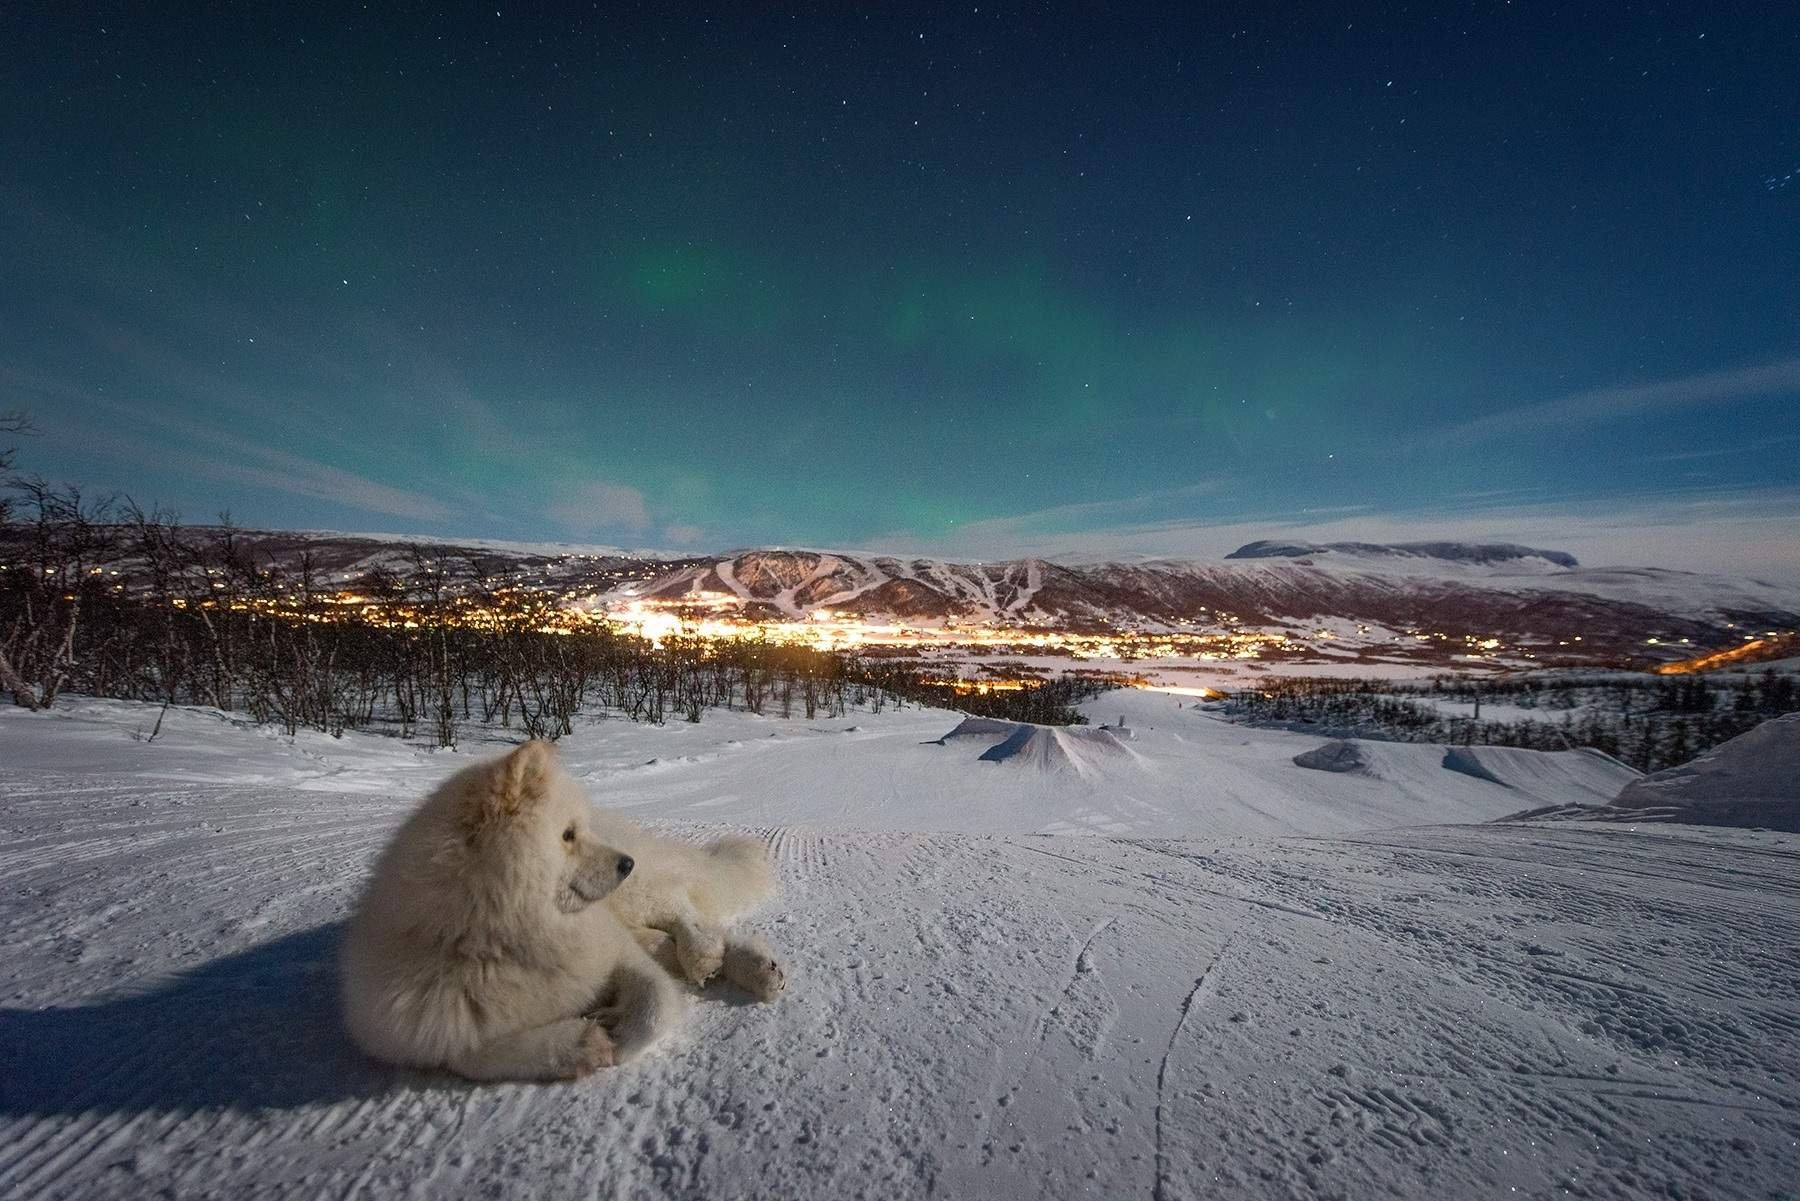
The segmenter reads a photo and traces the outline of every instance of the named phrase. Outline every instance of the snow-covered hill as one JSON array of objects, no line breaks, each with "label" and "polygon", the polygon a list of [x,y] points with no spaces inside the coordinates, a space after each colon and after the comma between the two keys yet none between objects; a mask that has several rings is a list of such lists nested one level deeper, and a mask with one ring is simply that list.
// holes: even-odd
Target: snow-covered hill
[{"label": "snow-covered hill", "polygon": [[1800,598],[1772,585],[1649,568],[1585,569],[1550,551],[1507,557],[1476,546],[1463,556],[1434,557],[1420,551],[1387,557],[1349,556],[1330,562],[1276,555],[1222,561],[1154,561],[1070,566],[1037,559],[984,563],[854,556],[820,551],[746,551],[730,557],[667,565],[656,577],[599,593],[589,602],[602,607],[623,597],[675,602],[690,598],[728,598],[745,616],[797,620],[821,611],[869,619],[1093,630],[1183,631],[1232,628],[1276,631],[1299,647],[1330,655],[1406,640],[1414,631],[1440,637],[1451,650],[1477,642],[1530,650],[1540,662],[1573,664],[1681,656],[1678,647],[1727,647],[1751,632],[1800,627]]},{"label": "snow-covered hill", "polygon": [[206,710],[172,710],[152,743],[153,707],[82,701],[46,714],[0,711],[0,1197],[476,1196],[741,1198],[1147,1196],[1155,1197],[1780,1196],[1800,1174],[1800,962],[1786,952],[1800,918],[1799,848],[1782,835],[1587,824],[1444,825],[1613,791],[1630,774],[1598,757],[1371,744],[1350,773],[1295,765],[1319,739],[1229,726],[1164,695],[1111,693],[1090,705],[1091,735],[1058,749],[1012,728],[955,731],[957,715],[917,709],[814,723],[711,713],[700,726],[587,722],[561,748],[597,797],[679,833],[748,829],[770,842],[784,892],[760,919],[788,960],[790,992],[772,1007],[707,994],[680,1035],[646,1061],[566,1086],[486,1086],[382,1068],[357,1058],[336,1023],[334,953],[340,925],[370,859],[415,796],[492,743],[433,753],[369,735],[279,737]]},{"label": "snow-covered hill", "polygon": [[1629,783],[1601,816],[1616,820],[1672,822],[1764,828],[1800,833],[1800,712],[1777,717],[1685,763]]},{"label": "snow-covered hill", "polygon": [[978,563],[854,556],[831,552],[758,550],[674,565],[632,594],[670,599],[697,592],[729,595],[794,616],[818,609],[929,620],[1036,622],[1047,625],[1162,624],[1230,617],[1248,622],[1337,617],[1389,626],[1456,624],[1519,633],[1522,613],[1547,631],[1628,620],[1634,628],[1723,622],[1764,611],[1795,620],[1800,600],[1773,586],[1656,569],[1584,569],[1536,557],[1465,561],[1416,554],[1391,558],[1346,557],[1330,564],[1281,556],[1228,557],[1224,562],[1171,560],[1067,566],[1038,559]]}]

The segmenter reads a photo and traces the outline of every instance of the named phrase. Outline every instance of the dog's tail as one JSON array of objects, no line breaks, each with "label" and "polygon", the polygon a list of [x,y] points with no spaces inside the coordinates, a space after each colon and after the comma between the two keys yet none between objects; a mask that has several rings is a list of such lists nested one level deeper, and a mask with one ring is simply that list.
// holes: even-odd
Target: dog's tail
[{"label": "dog's tail", "polygon": [[773,894],[776,887],[776,873],[768,848],[760,839],[747,835],[732,835],[714,841],[703,849],[709,864],[705,882],[713,897],[718,915],[727,921],[749,911]]}]

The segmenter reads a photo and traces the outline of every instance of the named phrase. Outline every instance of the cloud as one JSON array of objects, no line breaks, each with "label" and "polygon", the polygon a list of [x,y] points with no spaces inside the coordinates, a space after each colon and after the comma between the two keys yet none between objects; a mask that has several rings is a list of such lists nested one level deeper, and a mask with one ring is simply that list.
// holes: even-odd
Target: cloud
[{"label": "cloud", "polygon": [[[952,532],[930,541],[933,545],[971,548],[967,553],[978,554],[986,550],[1063,540],[1063,531],[1078,531],[1144,520],[1149,512],[1220,494],[1231,485],[1225,477],[1215,477],[1177,488],[1159,490],[1119,499],[1071,503],[1023,513],[963,523]],[[925,539],[906,531],[894,531],[868,540],[868,548],[877,551],[915,548]]]},{"label": "cloud", "polygon": [[334,503],[368,512],[423,521],[447,521],[453,514],[450,508],[434,498],[381,483],[319,462],[240,443],[239,453],[260,463],[216,459],[198,452],[159,448],[155,452],[162,466],[218,480],[245,484],[255,487]]},{"label": "cloud", "polygon": [[669,541],[678,545],[690,545],[699,541],[705,536],[705,530],[698,526],[687,524],[674,524],[665,527],[664,532],[665,536]]},{"label": "cloud", "polygon": [[[0,382],[66,402],[55,433],[62,439],[78,436],[82,450],[140,465],[151,462],[161,469],[329,502],[372,513],[424,521],[447,521],[454,512],[436,497],[386,484],[303,456],[279,450],[198,422],[139,406],[122,404],[93,392],[30,373],[0,369]],[[175,437],[173,443],[131,431],[154,429]],[[105,422],[98,425],[89,419],[104,416]]]},{"label": "cloud", "polygon": [[606,529],[625,529],[635,532],[644,530],[652,522],[643,492],[629,486],[603,482],[588,482],[554,500],[546,509],[546,515],[573,533],[587,534]]},{"label": "cloud", "polygon": [[1556,429],[1600,424],[1654,412],[1711,406],[1760,397],[1800,394],[1800,358],[1787,358],[1751,367],[1705,373],[1642,384],[1616,386],[1573,393],[1548,401],[1514,408],[1452,426],[1428,437],[1430,443],[1468,445],[1510,435],[1540,433]]},{"label": "cloud", "polygon": [[1800,434],[1785,435],[1760,438],[1753,442],[1664,453],[1644,456],[1643,462],[1692,462],[1712,459],[1741,457],[1765,452],[1774,447],[1800,442]]}]

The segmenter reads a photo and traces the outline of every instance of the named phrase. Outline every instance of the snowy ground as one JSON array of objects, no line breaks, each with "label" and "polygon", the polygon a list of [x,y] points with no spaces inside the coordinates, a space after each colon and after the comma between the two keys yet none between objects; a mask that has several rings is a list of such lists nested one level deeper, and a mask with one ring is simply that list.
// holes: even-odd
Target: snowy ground
[{"label": "snowy ground", "polygon": [[564,741],[563,756],[602,800],[679,829],[752,828],[771,839],[786,889],[762,920],[789,959],[790,993],[768,1008],[709,993],[681,1037],[648,1061],[567,1086],[476,1086],[362,1063],[337,1032],[333,946],[363,870],[409,801],[470,754],[432,753],[374,737],[284,739],[203,711],[174,711],[152,745],[153,708],[83,701],[56,715],[0,714],[0,1195],[8,1197],[530,1195],[620,1197],[1794,1196],[1800,1162],[1800,837],[1664,826],[1455,824],[1615,792],[1628,774],[1598,756],[1489,753],[1477,765],[1504,783],[1445,768],[1441,749],[1377,744],[1367,776],[1300,770],[1290,759],[1319,739],[1226,726],[1165,696],[1112,693],[1089,706],[1097,722],[1123,716],[1136,735],[1122,747],[989,764],[966,739],[932,746],[957,720],[934,710],[810,722],[716,715],[697,727],[598,722]]}]

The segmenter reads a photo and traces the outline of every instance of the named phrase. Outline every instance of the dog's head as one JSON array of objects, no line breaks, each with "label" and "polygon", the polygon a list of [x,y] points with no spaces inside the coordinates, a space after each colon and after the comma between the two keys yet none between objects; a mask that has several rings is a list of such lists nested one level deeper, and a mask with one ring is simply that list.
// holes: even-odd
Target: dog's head
[{"label": "dog's head", "polygon": [[579,786],[560,769],[551,743],[533,739],[496,761],[474,769],[463,790],[460,819],[474,870],[496,876],[507,892],[524,892],[527,898],[548,899],[562,912],[575,912],[605,897],[629,875],[635,864],[630,856],[598,839],[592,831],[592,811]]}]

